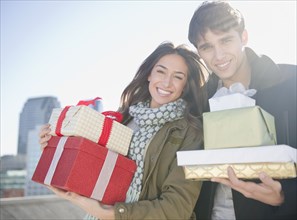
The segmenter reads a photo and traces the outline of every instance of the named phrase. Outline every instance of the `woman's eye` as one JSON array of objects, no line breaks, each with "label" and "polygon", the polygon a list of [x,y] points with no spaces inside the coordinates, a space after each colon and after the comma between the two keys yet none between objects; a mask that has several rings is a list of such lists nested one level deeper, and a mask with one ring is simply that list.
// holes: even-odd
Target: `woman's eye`
[{"label": "woman's eye", "polygon": [[175,78],[181,80],[185,79],[184,78],[183,76],[177,75],[176,74]]}]

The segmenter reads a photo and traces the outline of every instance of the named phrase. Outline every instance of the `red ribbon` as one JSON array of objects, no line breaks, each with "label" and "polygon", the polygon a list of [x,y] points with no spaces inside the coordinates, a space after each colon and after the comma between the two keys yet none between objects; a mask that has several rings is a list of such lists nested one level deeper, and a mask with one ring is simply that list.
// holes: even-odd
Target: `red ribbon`
[{"label": "red ribbon", "polygon": [[56,129],[55,132],[57,136],[64,136],[61,133],[62,124],[64,119],[65,119],[67,111],[68,111],[71,106],[66,106],[62,111],[57,121]]},{"label": "red ribbon", "polygon": [[121,122],[123,117],[121,113],[120,112],[110,111],[106,111],[101,113],[104,115],[105,115],[105,117],[102,132],[98,142],[99,145],[106,146],[110,135],[113,122],[115,120],[119,122]]},{"label": "red ribbon", "polygon": [[97,100],[101,100],[101,98],[99,97],[97,97],[92,100],[82,100],[77,103],[77,106],[82,105],[88,106],[91,105],[95,106],[95,101]]},{"label": "red ribbon", "polygon": [[106,111],[102,112],[103,116],[104,114],[105,116],[110,118],[119,122],[121,122],[123,118],[123,116],[120,112],[112,111]]}]

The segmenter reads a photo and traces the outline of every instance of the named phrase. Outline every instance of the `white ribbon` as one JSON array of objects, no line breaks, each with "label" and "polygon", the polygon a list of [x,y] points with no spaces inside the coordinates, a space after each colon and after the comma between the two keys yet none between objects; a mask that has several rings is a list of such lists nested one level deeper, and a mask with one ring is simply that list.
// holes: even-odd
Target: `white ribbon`
[{"label": "white ribbon", "polygon": [[61,157],[62,153],[64,149],[65,144],[68,138],[69,137],[61,137],[56,148],[54,155],[44,181],[45,184],[50,185],[55,171],[58,163]]},{"label": "white ribbon", "polygon": [[246,90],[244,86],[240,83],[233,83],[229,88],[223,87],[218,90],[217,91],[214,95],[213,98],[218,97],[224,96],[237,93],[240,93],[247,96],[252,97],[256,92],[256,90],[254,89],[250,89]]},{"label": "white ribbon", "polygon": [[100,173],[98,177],[97,181],[94,187],[91,197],[97,200],[102,201],[104,194],[106,190],[112,174],[118,157],[118,153],[108,150],[107,155],[106,157]]}]

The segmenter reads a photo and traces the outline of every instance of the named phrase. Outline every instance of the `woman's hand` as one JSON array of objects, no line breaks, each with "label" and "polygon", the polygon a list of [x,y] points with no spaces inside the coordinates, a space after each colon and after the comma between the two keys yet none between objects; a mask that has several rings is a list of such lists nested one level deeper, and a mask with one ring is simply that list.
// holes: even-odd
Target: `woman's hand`
[{"label": "woman's hand", "polygon": [[39,137],[40,138],[39,141],[41,149],[42,150],[47,146],[48,142],[52,136],[49,134],[51,130],[50,129],[50,124],[46,124],[42,126],[40,130]]},{"label": "woman's hand", "polygon": [[274,180],[265,173],[263,172],[259,174],[259,177],[262,183],[246,182],[238,179],[234,171],[231,167],[228,167],[228,173],[229,179],[221,178],[212,178],[211,181],[221,183],[228,186],[237,191],[243,194],[245,197],[254,199],[259,201],[273,206],[277,206],[281,205],[284,201],[284,196],[280,182]]},{"label": "woman's hand", "polygon": [[102,204],[98,201],[78,194],[73,192],[67,191],[51,186],[47,186],[47,187],[60,197],[67,200],[83,209],[86,212],[101,220],[106,219],[115,219],[114,208],[110,205],[106,205]]}]

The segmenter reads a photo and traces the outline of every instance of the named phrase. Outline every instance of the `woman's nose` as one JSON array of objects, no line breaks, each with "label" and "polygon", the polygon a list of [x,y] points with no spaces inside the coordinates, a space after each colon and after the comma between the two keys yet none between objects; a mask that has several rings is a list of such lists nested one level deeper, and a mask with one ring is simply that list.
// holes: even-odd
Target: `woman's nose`
[{"label": "woman's nose", "polygon": [[170,86],[172,82],[172,76],[168,74],[168,75],[165,76],[163,80],[163,85],[167,87],[171,87]]}]

